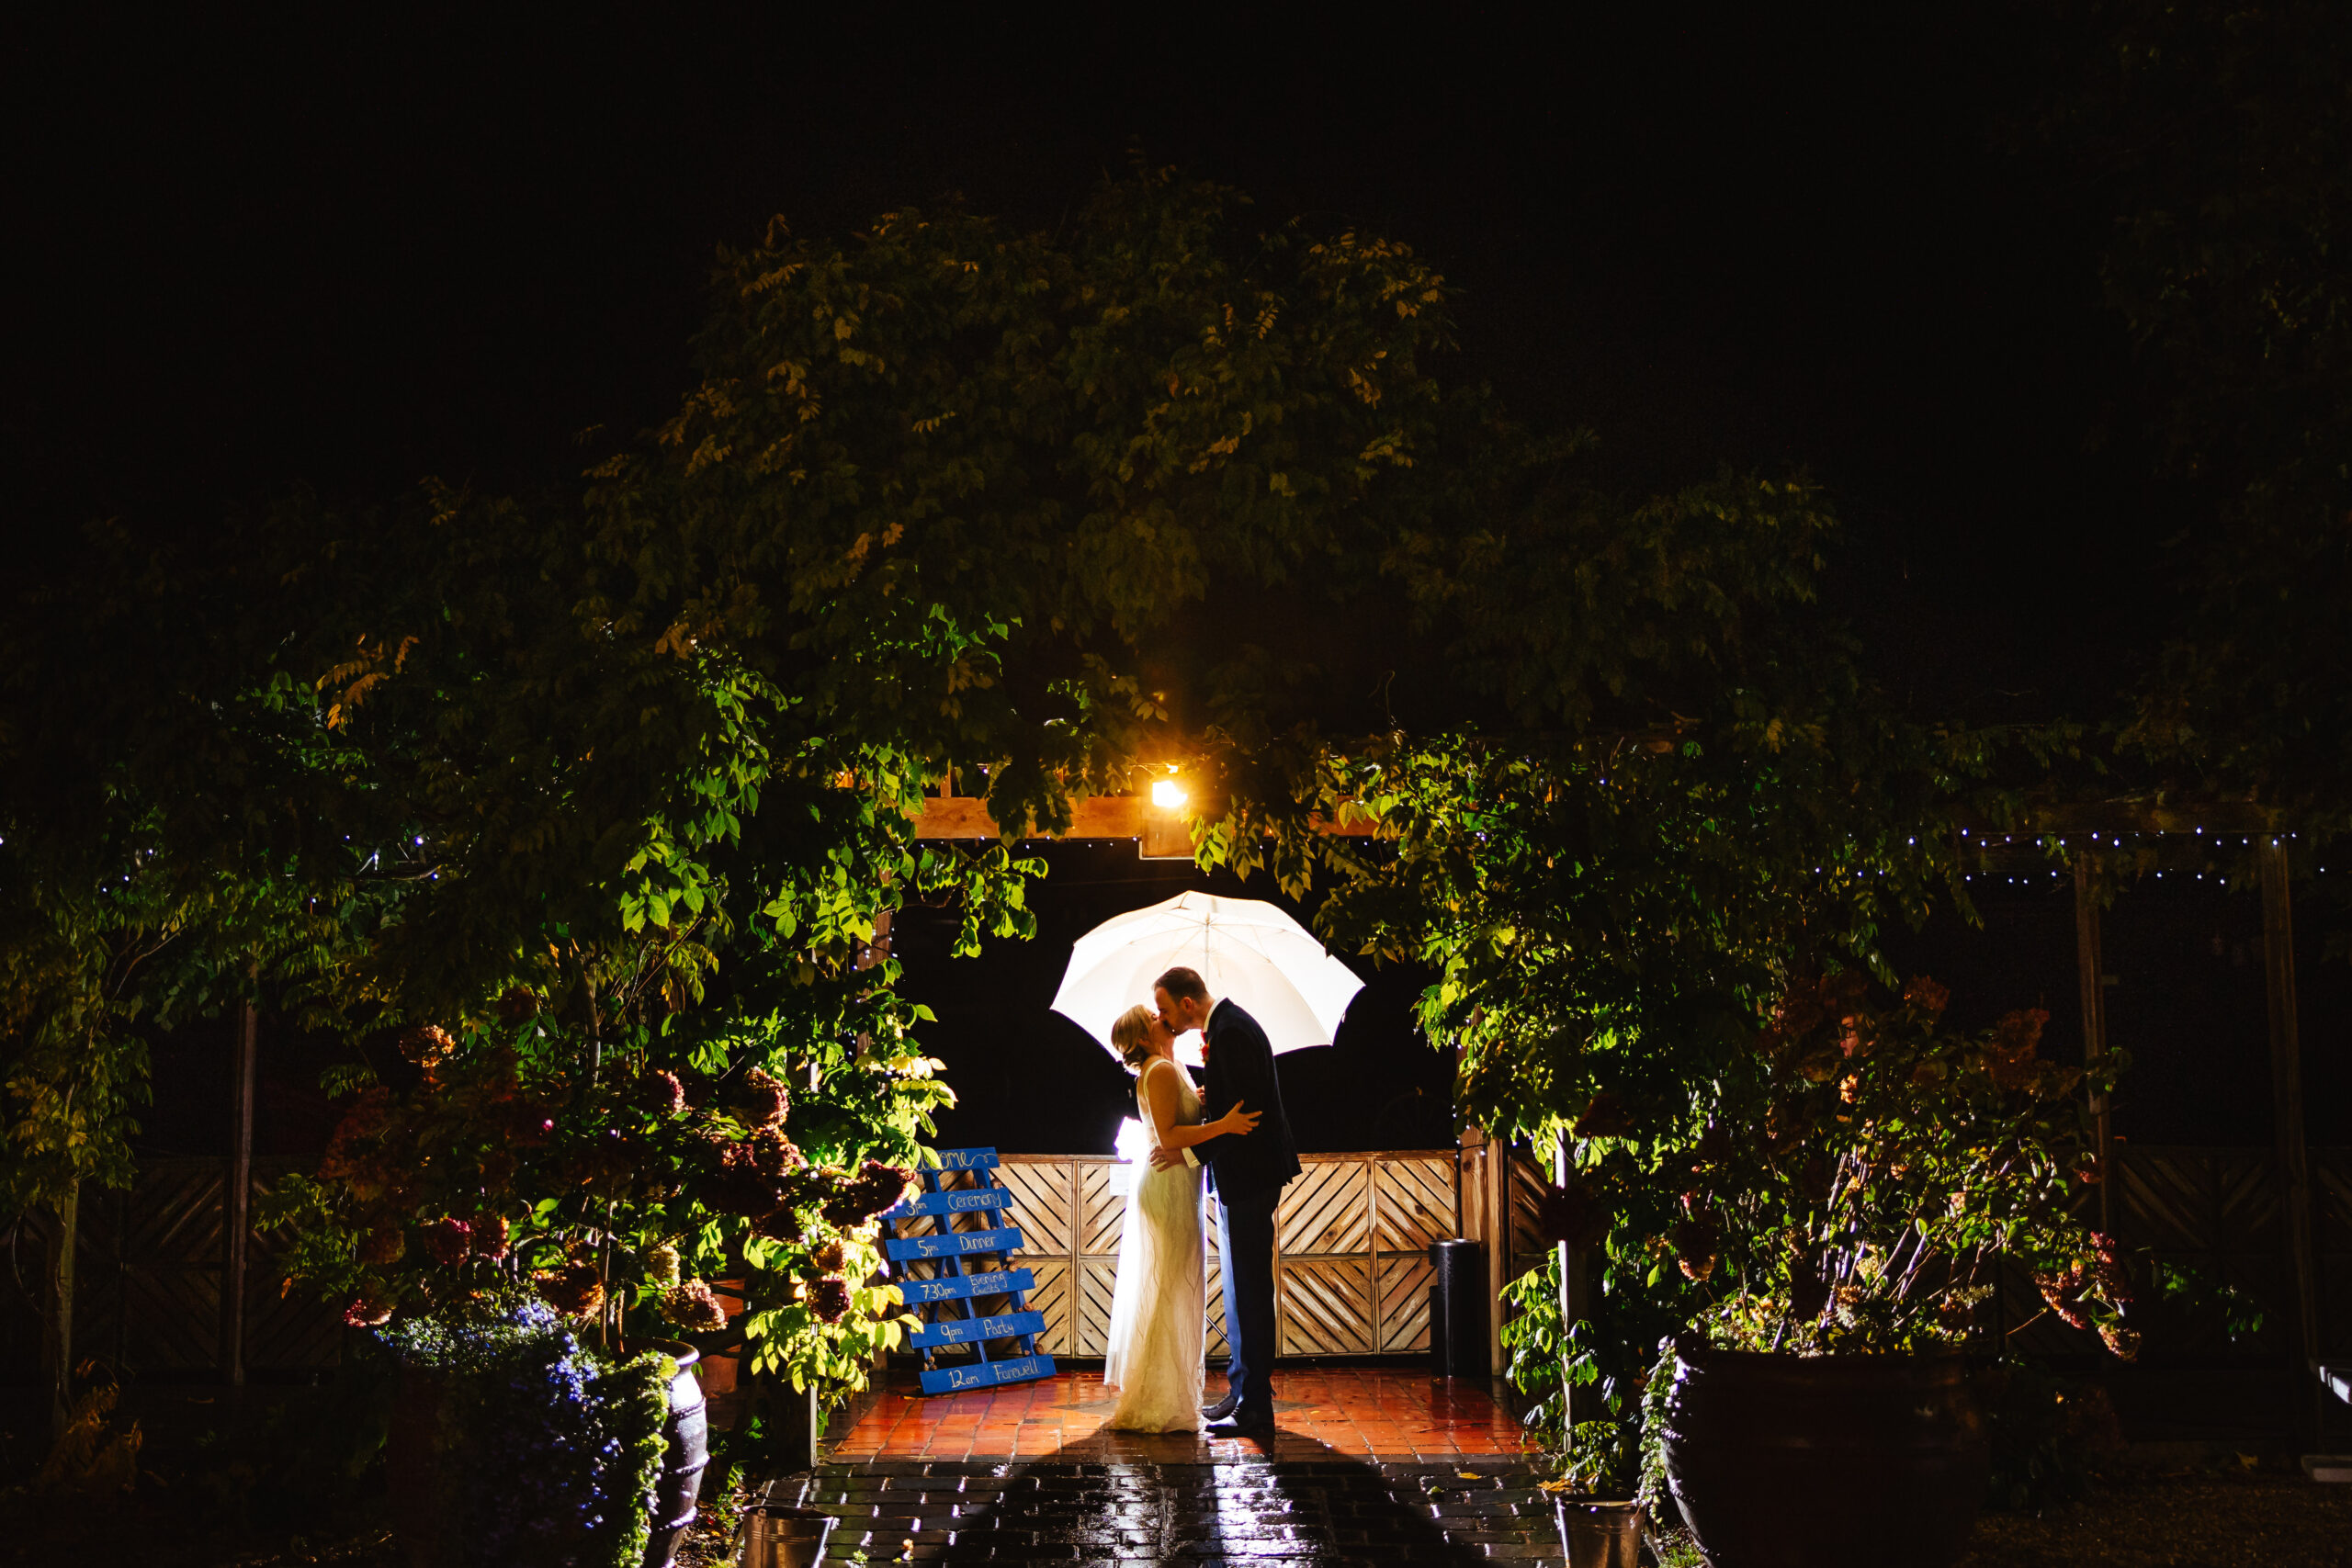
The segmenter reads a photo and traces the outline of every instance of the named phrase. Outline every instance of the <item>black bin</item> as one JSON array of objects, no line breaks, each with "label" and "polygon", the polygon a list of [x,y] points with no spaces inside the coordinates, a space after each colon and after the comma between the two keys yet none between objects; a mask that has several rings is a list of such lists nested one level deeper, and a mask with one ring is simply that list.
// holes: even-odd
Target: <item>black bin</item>
[{"label": "black bin", "polygon": [[1482,1244],[1465,1238],[1433,1242],[1429,1248],[1433,1275],[1430,1290],[1430,1350],[1435,1376],[1489,1377],[1487,1284]]}]

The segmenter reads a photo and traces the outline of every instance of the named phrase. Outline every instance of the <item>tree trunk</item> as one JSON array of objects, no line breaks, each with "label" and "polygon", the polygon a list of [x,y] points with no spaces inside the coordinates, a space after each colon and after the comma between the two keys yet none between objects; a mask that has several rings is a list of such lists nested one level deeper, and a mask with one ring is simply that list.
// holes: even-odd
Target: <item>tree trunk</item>
[{"label": "tree trunk", "polygon": [[57,1221],[45,1258],[48,1289],[44,1292],[47,1312],[43,1325],[42,1382],[50,1399],[52,1437],[62,1436],[70,1419],[73,1401],[73,1322],[74,1297],[74,1269],[78,1237],[79,1183],[75,1183],[55,1206]]},{"label": "tree trunk", "polygon": [[224,1385],[240,1390],[244,1384],[243,1336],[245,1318],[245,1288],[249,1250],[251,1178],[257,1025],[257,1010],[249,1003],[241,1009],[232,1054],[230,1146],[222,1190],[222,1270],[219,1300],[220,1312],[218,1361]]}]

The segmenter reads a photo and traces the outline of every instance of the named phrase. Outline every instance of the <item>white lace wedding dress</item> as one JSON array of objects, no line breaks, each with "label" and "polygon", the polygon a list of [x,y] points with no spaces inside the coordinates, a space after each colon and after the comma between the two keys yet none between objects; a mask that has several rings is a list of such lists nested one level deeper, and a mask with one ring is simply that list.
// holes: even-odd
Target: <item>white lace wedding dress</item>
[{"label": "white lace wedding dress", "polygon": [[[1109,1428],[1145,1432],[1191,1431],[1199,1429],[1204,1353],[1204,1267],[1202,1170],[1189,1164],[1156,1170],[1146,1161],[1137,1161],[1125,1213],[1103,1379],[1121,1392],[1117,1406],[1106,1424]],[[1182,1071],[1164,1057],[1148,1063],[1136,1086],[1139,1116],[1157,1145],[1166,1131],[1157,1125],[1146,1088],[1150,1074],[1166,1071],[1177,1075],[1180,1122],[1197,1123],[1202,1105]]]}]

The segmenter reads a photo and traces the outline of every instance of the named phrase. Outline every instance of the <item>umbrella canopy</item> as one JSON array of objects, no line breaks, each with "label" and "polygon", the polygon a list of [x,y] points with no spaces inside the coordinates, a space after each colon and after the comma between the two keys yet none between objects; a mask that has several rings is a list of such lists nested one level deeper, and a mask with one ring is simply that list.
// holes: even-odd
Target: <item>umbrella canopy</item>
[{"label": "umbrella canopy", "polygon": [[1330,1044],[1350,1002],[1364,984],[1296,921],[1271,904],[1189,891],[1160,904],[1116,917],[1078,940],[1053,1007],[1116,1054],[1109,1037],[1112,1024],[1129,1006],[1152,1004],[1152,984],[1169,967],[1182,965],[1199,971],[1213,997],[1232,998],[1259,1021],[1277,1053]]}]

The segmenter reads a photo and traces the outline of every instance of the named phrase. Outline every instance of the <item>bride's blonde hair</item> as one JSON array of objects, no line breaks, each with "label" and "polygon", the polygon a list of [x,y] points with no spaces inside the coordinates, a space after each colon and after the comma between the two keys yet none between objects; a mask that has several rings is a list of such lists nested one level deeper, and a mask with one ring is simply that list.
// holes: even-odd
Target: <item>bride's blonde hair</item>
[{"label": "bride's blonde hair", "polygon": [[1137,1004],[1116,1019],[1111,1029],[1112,1041],[1129,1070],[1139,1075],[1155,1052],[1158,1020],[1151,1009]]}]

